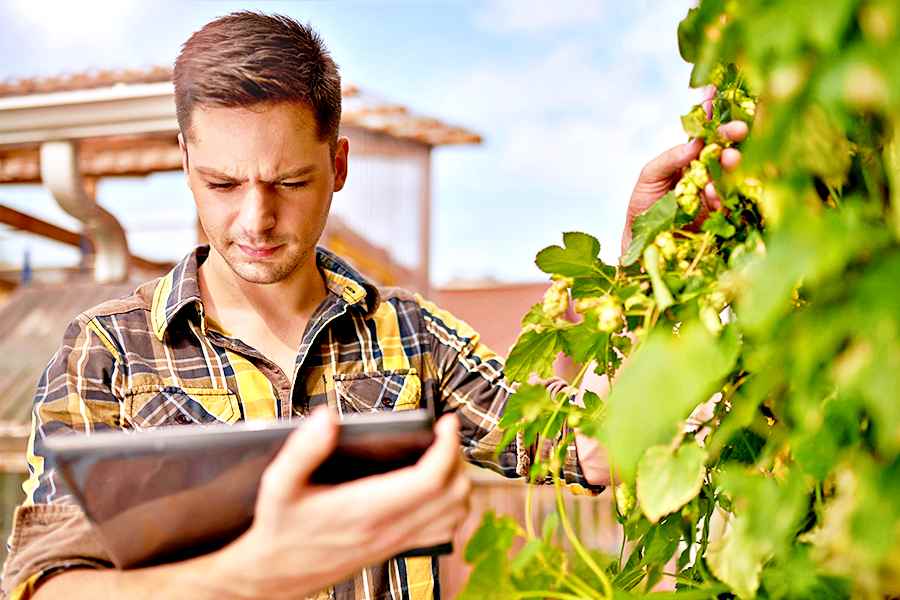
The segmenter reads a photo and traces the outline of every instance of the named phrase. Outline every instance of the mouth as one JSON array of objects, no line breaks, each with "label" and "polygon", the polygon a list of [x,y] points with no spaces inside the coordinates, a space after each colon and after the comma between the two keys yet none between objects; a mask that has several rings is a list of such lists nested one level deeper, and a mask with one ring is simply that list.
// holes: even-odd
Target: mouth
[{"label": "mouth", "polygon": [[282,244],[265,246],[255,246],[240,244],[236,244],[246,256],[258,259],[272,257],[282,246]]}]

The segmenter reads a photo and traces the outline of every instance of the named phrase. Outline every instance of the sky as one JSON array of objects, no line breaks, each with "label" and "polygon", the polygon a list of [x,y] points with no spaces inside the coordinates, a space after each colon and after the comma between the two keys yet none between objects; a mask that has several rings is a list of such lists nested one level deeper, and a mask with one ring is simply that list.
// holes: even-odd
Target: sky
[{"label": "sky", "polygon": [[[234,10],[247,9],[288,14],[317,28],[341,68],[342,78],[384,99],[478,132],[485,140],[480,146],[440,147],[433,152],[432,279],[437,284],[484,279],[511,282],[545,280],[532,261],[544,246],[561,242],[562,231],[583,230],[600,238],[604,260],[616,259],[628,197],[642,166],[664,150],[686,140],[678,120],[701,95],[688,87],[689,66],[679,58],[675,28],[693,2],[686,0],[581,1],[509,0],[429,1],[181,2],[5,0],[0,9],[0,80],[110,68],[125,68],[172,64],[182,41],[209,20]],[[182,177],[172,172],[147,178],[103,181],[97,199],[123,222],[133,254],[174,261],[192,247],[194,210]],[[78,252],[30,235],[1,231],[0,262],[20,264],[27,248],[33,264],[76,264]],[[73,229],[79,226],[38,186],[2,186],[0,203]]]}]

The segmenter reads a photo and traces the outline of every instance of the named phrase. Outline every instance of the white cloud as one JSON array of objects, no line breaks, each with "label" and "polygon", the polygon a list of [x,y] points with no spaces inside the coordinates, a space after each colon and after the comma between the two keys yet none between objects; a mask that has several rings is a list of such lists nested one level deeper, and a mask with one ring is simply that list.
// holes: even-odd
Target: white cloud
[{"label": "white cloud", "polygon": [[[436,196],[453,206],[453,210],[438,207],[434,273],[438,281],[458,277],[476,277],[492,273],[491,263],[503,263],[502,272],[512,279],[532,279],[539,275],[528,259],[544,243],[558,243],[560,230],[582,229],[600,236],[606,260],[615,260],[628,197],[642,166],[662,151],[685,140],[678,118],[697,100],[698,94],[687,87],[689,68],[678,56],[675,28],[686,10],[686,5],[641,12],[612,38],[592,39],[564,35],[544,56],[523,63],[488,61],[442,77],[420,101],[452,121],[464,123],[485,134],[484,149],[436,156]],[[467,245],[496,248],[489,262],[462,259]],[[498,243],[498,224],[502,229],[502,243]]]},{"label": "white cloud", "polygon": [[588,24],[598,21],[603,13],[601,0],[569,0],[562,2],[547,2],[543,0],[492,0],[483,4],[483,10],[475,15],[475,24],[483,30],[501,33],[516,32],[536,32],[559,29],[567,26]]}]

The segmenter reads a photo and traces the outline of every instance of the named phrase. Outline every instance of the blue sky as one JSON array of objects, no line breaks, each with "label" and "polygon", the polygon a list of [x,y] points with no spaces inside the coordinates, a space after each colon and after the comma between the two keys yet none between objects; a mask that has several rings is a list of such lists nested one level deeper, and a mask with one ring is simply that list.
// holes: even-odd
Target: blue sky
[{"label": "blue sky", "polygon": [[[700,95],[687,87],[689,68],[678,56],[675,30],[691,3],[686,0],[585,1],[487,0],[480,2],[131,2],[36,2],[32,0],[6,0],[0,6],[0,79],[172,63],[181,43],[208,20],[233,10],[250,8],[287,14],[311,23],[321,33],[342,70],[342,78],[384,98],[477,131],[486,139],[480,147],[439,148],[433,155],[433,221],[432,270],[434,282],[490,277],[503,281],[524,281],[544,278],[532,263],[535,252],[559,240],[562,230],[584,230],[601,238],[604,258],[614,261],[629,192],[642,165],[661,151],[685,140],[678,119]],[[99,189],[99,198],[125,224],[133,252],[150,257],[175,258],[190,247],[193,210],[189,194],[178,174],[168,174],[141,180],[108,181]],[[0,234],[0,262],[18,263],[26,247],[41,262],[71,265],[74,253],[28,235]],[[70,227],[76,227],[39,188],[0,187],[0,202]],[[180,226],[161,244],[159,231]]]}]

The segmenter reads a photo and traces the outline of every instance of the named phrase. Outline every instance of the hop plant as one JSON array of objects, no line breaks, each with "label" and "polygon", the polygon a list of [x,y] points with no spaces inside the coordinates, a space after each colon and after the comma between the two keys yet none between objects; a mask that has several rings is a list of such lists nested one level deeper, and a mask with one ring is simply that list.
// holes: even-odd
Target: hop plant
[{"label": "hop plant", "polygon": [[560,278],[552,283],[545,293],[542,306],[544,314],[550,319],[555,319],[560,317],[567,311],[569,300],[568,289],[571,281],[566,278]]},{"label": "hop plant", "polygon": [[[530,467],[533,481],[554,481],[558,511],[539,536],[528,513],[525,530],[509,520],[488,518],[466,552],[476,567],[462,600],[515,597],[592,598],[642,597],[664,578],[691,598],[877,598],[900,596],[900,492],[900,415],[894,404],[900,384],[900,309],[896,282],[900,280],[900,153],[893,135],[900,127],[894,58],[900,55],[900,15],[895,2],[827,0],[818,3],[701,0],[678,27],[681,55],[693,65],[691,85],[716,85],[711,105],[696,105],[681,118],[685,133],[705,144],[671,192],[634,220],[631,243],[616,266],[603,263],[598,240],[576,231],[563,234],[563,245],[542,249],[536,262],[545,273],[569,279],[532,308],[506,363],[506,377],[520,384],[501,423],[505,444],[516,438],[551,449]],[[576,428],[603,441],[614,467],[617,516],[624,533],[617,557],[587,550],[570,524],[561,495],[563,467]],[[718,132],[721,125],[736,118],[749,122],[752,133],[741,146],[743,158],[737,171],[724,172],[718,161],[732,143]],[[560,351],[581,366],[562,393],[526,384],[533,374],[548,376]],[[612,388],[604,398],[582,390],[583,404],[570,401],[589,369],[608,377]],[[697,219],[704,187],[713,184],[723,208]],[[559,318],[563,297],[584,317],[576,323]],[[551,541],[559,523],[572,553]],[[524,538],[523,551],[507,561],[514,537]]]}]

